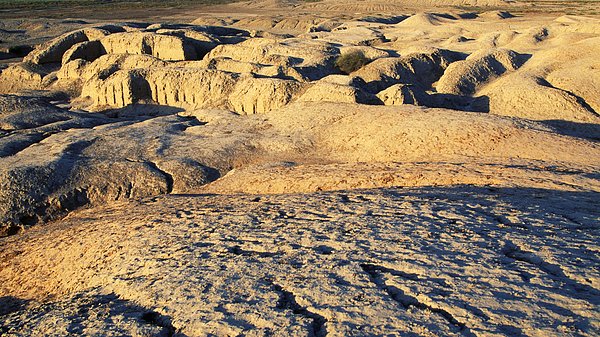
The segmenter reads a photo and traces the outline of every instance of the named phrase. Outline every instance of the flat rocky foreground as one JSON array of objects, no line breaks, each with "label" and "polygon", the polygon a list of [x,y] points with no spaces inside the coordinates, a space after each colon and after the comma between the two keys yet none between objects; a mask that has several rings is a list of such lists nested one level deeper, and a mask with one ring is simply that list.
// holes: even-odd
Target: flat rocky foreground
[{"label": "flat rocky foreground", "polygon": [[[4,303],[12,303],[11,313],[0,317],[4,335],[10,336],[79,334],[113,336],[193,336],[216,335],[364,336],[383,335],[422,336],[539,336],[562,335],[595,336],[600,326],[598,280],[598,194],[589,192],[560,192],[541,189],[457,187],[440,188],[403,188],[282,195],[220,195],[169,196],[76,212],[54,226],[39,227],[1,242],[0,290],[15,297],[2,299]],[[32,305],[20,298],[46,298],[50,302],[26,311],[19,308]]]}]

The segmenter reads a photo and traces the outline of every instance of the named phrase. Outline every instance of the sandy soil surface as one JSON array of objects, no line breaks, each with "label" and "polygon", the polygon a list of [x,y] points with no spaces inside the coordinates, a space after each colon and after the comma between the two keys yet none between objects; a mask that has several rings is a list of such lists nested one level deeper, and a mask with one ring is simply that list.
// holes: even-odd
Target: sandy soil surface
[{"label": "sandy soil surface", "polygon": [[46,16],[18,17],[28,10],[0,13],[0,35],[0,336],[597,336],[600,329],[600,212],[597,206],[600,201],[600,19],[596,18],[595,2],[471,0],[423,1],[321,1],[265,0],[209,7],[125,8],[119,15],[54,8]]}]

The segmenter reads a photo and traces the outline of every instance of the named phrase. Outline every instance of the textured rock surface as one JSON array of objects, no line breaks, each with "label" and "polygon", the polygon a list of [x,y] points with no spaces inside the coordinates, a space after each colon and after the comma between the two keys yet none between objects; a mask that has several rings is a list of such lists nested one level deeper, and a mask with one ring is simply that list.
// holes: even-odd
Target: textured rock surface
[{"label": "textured rock surface", "polygon": [[99,41],[108,54],[147,54],[166,61],[177,61],[198,59],[198,56],[194,47],[187,39],[176,36],[149,33],[119,33],[108,36]]},{"label": "textured rock surface", "polygon": [[291,195],[172,196],[78,212],[51,229],[33,230],[19,238],[20,246],[13,245],[14,237],[1,243],[0,290],[18,299],[40,299],[50,295],[61,297],[71,292],[80,294],[30,311],[13,307],[11,315],[0,316],[4,332],[10,336],[35,335],[86,328],[115,333],[133,334],[139,328],[157,334],[171,327],[177,335],[193,336],[234,334],[310,336],[370,336],[380,334],[416,334],[425,336],[502,335],[594,335],[599,327],[598,305],[597,234],[598,213],[596,192],[561,192],[542,189],[446,188],[417,189],[387,189]]}]

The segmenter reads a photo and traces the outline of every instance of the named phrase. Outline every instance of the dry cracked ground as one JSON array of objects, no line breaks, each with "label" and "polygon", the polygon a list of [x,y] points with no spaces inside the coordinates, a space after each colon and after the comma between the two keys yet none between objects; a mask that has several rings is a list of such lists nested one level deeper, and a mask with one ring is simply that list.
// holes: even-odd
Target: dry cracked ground
[{"label": "dry cracked ground", "polygon": [[[600,332],[600,114],[600,20],[592,16],[565,14],[559,2],[483,0],[413,1],[286,1],[232,3],[155,22],[88,19],[7,19],[0,22],[0,186],[0,336],[598,336]],[[574,13],[592,14],[593,0],[569,6]]]}]

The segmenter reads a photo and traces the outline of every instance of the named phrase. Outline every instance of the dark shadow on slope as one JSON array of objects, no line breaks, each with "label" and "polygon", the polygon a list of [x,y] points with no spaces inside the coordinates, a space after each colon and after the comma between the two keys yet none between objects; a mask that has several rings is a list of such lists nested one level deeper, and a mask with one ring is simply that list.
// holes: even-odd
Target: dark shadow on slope
[{"label": "dark shadow on slope", "polygon": [[553,128],[555,132],[564,135],[596,141],[600,141],[600,124],[586,123],[569,121],[559,120],[546,120],[540,122]]},{"label": "dark shadow on slope", "polygon": [[9,34],[22,34],[26,33],[26,30],[18,30],[4,29],[0,28],[0,33]]},{"label": "dark shadow on slope", "polygon": [[185,110],[182,108],[173,106],[139,102],[139,103],[132,104],[122,108],[104,110],[100,112],[104,115],[111,118],[115,118],[124,119],[142,117],[154,117],[171,115],[179,113]]},{"label": "dark shadow on slope", "polygon": [[0,316],[6,315],[18,311],[23,310],[27,305],[31,301],[27,300],[21,299],[11,296],[2,296],[0,299]]},{"label": "dark shadow on slope", "polygon": [[10,315],[0,316],[0,325],[5,331],[0,330],[0,332],[24,330],[36,336],[36,329],[46,318],[64,323],[69,334],[79,335],[84,334],[89,327],[99,328],[103,331],[107,331],[125,336],[134,334],[140,329],[152,331],[152,336],[170,337],[176,335],[180,337],[184,337],[172,324],[172,318],[153,310],[136,304],[128,300],[122,299],[114,294],[95,294],[92,289],[92,293],[85,292],[76,294],[72,297],[61,301],[47,303],[33,308],[15,307],[12,312],[20,311],[18,315]]},{"label": "dark shadow on slope", "polygon": [[475,12],[463,12],[465,13],[461,13],[457,14],[460,19],[475,19],[479,17],[477,13]]},{"label": "dark shadow on slope", "polygon": [[401,22],[408,18],[410,16],[404,15],[398,15],[394,16],[367,16],[359,19],[358,21],[368,22],[372,23],[389,24],[396,24]]},{"label": "dark shadow on slope", "polygon": [[429,95],[430,99],[429,104],[425,105],[433,108],[444,108],[448,109],[472,112],[481,112],[488,113],[490,110],[489,96],[480,96],[476,97],[441,93],[434,93]]},{"label": "dark shadow on slope", "polygon": [[[157,312],[135,304],[127,300],[121,299],[116,294],[88,296],[90,295],[81,294],[74,297],[73,302],[80,304],[76,314],[65,318],[71,322],[66,329],[69,333],[76,334],[84,334],[86,327],[86,323],[91,320],[100,319],[104,321],[108,331],[116,328],[111,326],[115,324],[113,318],[118,315],[123,317],[125,321],[134,321],[139,325],[149,324],[160,329],[158,336],[170,337],[175,334],[176,329],[172,324],[172,319],[168,316],[162,315]],[[108,307],[109,313],[107,317],[101,318],[89,311],[99,307]],[[83,298],[83,301],[77,301]],[[184,336],[179,333],[178,336]]]}]

